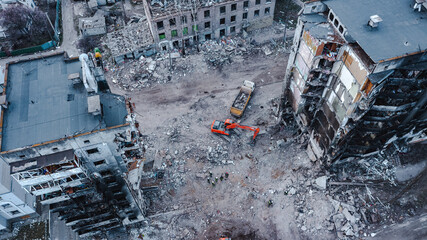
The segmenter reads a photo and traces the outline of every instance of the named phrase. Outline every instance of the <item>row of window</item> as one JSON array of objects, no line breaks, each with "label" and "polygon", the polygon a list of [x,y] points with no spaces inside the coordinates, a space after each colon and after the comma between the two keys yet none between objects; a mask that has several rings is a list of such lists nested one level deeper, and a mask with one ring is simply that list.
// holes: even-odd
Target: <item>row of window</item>
[{"label": "row of window", "polygon": [[[163,21],[159,21],[161,22],[157,22],[158,31],[164,29]],[[169,20],[169,24],[171,27],[176,26],[176,22],[175,18],[173,18]],[[254,10],[254,16],[255,18],[260,16],[260,10]],[[264,15],[269,15],[270,13],[270,9],[269,7],[264,9]],[[230,17],[230,22],[232,23],[236,21],[236,15],[234,15]],[[248,18],[248,13],[246,12],[242,14],[242,19],[244,20]],[[186,18],[186,16],[182,16],[181,19],[184,20],[180,22],[183,24],[185,24],[187,23]],[[221,25],[225,24],[226,20],[226,18],[221,18],[220,21],[220,25]],[[205,28],[210,28],[210,22],[205,22]],[[188,32],[188,28],[186,27],[183,29],[187,29],[186,32],[187,34]],[[193,25],[193,29],[194,27],[194,26],[198,27],[196,26],[198,25]]]},{"label": "row of window", "polygon": [[[171,37],[177,37],[178,35],[178,29],[177,31],[176,29],[171,31]],[[184,36],[188,35],[188,27],[184,27],[182,31],[182,35]],[[233,26],[228,29],[230,29],[229,32],[231,34],[236,32],[236,28],[237,27]],[[161,40],[166,38],[166,34],[164,33],[160,33],[159,35],[159,39]],[[197,31],[198,26],[197,25],[193,25],[193,33],[194,35]],[[225,29],[221,29],[220,32],[220,37],[225,36]],[[205,28],[210,28],[210,22],[206,22],[205,24]],[[206,40],[212,39],[210,38],[211,34],[206,34]]]}]

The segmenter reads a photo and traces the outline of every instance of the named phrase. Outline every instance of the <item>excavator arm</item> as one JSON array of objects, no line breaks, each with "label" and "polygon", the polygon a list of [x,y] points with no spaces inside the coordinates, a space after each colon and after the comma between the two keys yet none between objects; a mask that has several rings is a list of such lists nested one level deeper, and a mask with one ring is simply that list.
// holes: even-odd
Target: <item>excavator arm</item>
[{"label": "excavator arm", "polygon": [[247,130],[254,131],[253,139],[254,141],[256,137],[260,130],[259,128],[256,128],[248,126],[241,125],[237,123],[233,123],[231,124],[226,126],[227,129],[230,129],[239,128]]}]

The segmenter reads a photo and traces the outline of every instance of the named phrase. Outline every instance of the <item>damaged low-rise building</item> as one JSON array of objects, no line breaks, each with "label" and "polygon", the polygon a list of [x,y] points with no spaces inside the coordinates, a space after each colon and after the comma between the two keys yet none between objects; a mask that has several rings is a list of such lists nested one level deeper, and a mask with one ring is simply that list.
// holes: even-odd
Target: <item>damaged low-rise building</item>
[{"label": "damaged low-rise building", "polygon": [[312,159],[325,159],[329,163],[351,157],[362,157],[401,150],[410,142],[426,140],[427,100],[427,10],[421,1],[405,0],[326,0],[307,2],[301,12],[296,29],[285,78],[285,92],[301,127],[309,133],[308,153]]},{"label": "damaged low-rise building", "polygon": [[[14,210],[9,215],[17,217],[4,219],[0,216],[0,224],[8,228],[14,220],[39,214],[47,207],[53,213],[58,213],[60,219],[81,236],[96,235],[111,229],[120,228],[140,222],[144,219],[142,215],[143,203],[134,197],[136,193],[130,187],[126,175],[129,171],[130,166],[141,158],[138,126],[132,113],[134,107],[125,97],[111,93],[102,72],[102,67],[93,56],[84,54],[77,58],[69,59],[65,53],[41,58],[17,62],[6,66],[4,90],[2,94],[1,117],[1,144],[0,163],[2,174],[1,178],[2,184],[0,190],[0,215],[5,211],[1,208]],[[2,196],[9,194],[9,199]]]},{"label": "damaged low-rise building", "polygon": [[273,19],[273,15],[276,0],[227,0],[223,1],[213,0],[198,0],[194,1],[182,0],[177,1],[165,0],[144,0],[144,7],[151,32],[156,43],[159,43],[160,48],[164,50],[171,48],[177,48],[190,45],[198,41],[204,41],[212,39],[218,39],[222,37],[238,33],[242,30],[249,31],[272,25]]}]

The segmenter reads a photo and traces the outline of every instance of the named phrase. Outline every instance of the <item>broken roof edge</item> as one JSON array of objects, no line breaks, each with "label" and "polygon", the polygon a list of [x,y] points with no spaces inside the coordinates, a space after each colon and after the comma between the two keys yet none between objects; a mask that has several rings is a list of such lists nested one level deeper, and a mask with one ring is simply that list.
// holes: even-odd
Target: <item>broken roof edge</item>
[{"label": "broken roof edge", "polygon": [[126,123],[119,125],[108,127],[97,130],[92,131],[79,134],[66,137],[62,138],[35,144],[18,148],[12,149],[13,150],[4,151],[0,152],[0,156],[2,154],[12,153],[20,151],[27,149],[30,149],[35,147],[44,146],[52,143],[56,143],[62,141],[76,138],[81,136],[93,134],[99,132],[101,132],[119,128],[127,126],[131,125],[129,124],[131,123],[127,122]]}]

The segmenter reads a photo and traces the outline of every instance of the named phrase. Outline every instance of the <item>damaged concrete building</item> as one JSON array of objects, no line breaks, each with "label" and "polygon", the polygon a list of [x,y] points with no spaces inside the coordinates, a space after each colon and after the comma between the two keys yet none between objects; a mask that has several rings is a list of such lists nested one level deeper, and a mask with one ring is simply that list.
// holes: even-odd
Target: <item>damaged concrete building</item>
[{"label": "damaged concrete building", "polygon": [[180,0],[176,1],[166,0],[144,0],[144,7],[154,41],[159,44],[161,49],[166,50],[173,47],[177,48],[190,45],[198,41],[204,41],[212,39],[218,39],[224,36],[232,35],[240,32],[243,30],[249,31],[272,25],[275,4],[275,0],[225,0],[221,1],[215,0]]},{"label": "damaged concrete building", "polygon": [[[139,152],[140,147],[138,125],[132,114],[133,106],[125,97],[110,93],[101,69],[92,58],[84,54],[78,58],[70,59],[62,54],[14,63],[6,66],[4,90],[2,96],[4,100],[1,106],[1,151],[0,156],[2,163],[2,180],[13,184],[13,189],[9,189],[11,194],[23,189],[25,194],[30,195],[24,199],[33,204],[22,203],[18,206],[5,198],[0,198],[0,206],[14,207],[16,217],[30,217],[31,209],[40,214],[43,209],[58,213],[59,217],[63,221],[81,236],[95,235],[110,229],[119,228],[142,221],[143,203],[134,198],[135,194],[129,186],[126,175],[133,163],[142,157]],[[15,219],[8,219],[8,228]]]},{"label": "damaged concrete building", "polygon": [[306,3],[298,20],[285,78],[285,93],[288,97],[300,126],[309,133],[308,153],[312,159],[323,159],[330,163],[340,159],[346,159],[350,157],[365,157],[376,154],[383,154],[405,150],[407,143],[426,140],[427,106],[427,12],[423,1],[403,0],[345,0],[325,0]]}]

